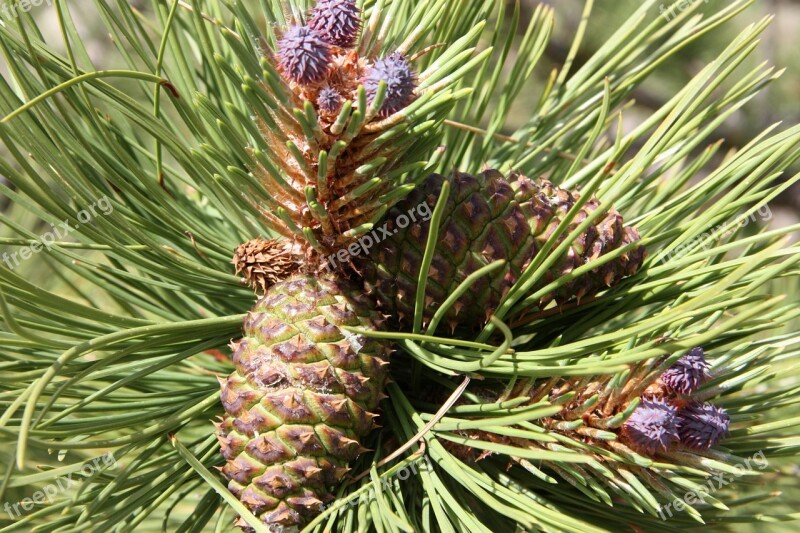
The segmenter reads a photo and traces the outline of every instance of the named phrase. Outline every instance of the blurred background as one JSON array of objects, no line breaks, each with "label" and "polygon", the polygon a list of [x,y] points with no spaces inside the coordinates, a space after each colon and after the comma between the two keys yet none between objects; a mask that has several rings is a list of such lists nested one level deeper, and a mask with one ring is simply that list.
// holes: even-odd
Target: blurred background
[{"label": "blurred background", "polygon": [[[772,17],[772,22],[762,35],[761,45],[750,58],[753,64],[765,62],[785,71],[779,79],[764,90],[722,125],[708,142],[721,139],[728,150],[741,147],[761,131],[776,123],[793,124],[800,122],[800,56],[797,39],[800,32],[800,0],[756,0],[752,6],[721,28],[688,45],[682,52],[655,71],[634,93],[636,104],[623,114],[626,131],[632,130],[647,116],[666,102],[725,47],[745,27],[766,17]],[[588,59],[634,10],[641,6],[640,0],[599,0],[594,2],[594,8],[582,49],[576,59],[576,67]],[[556,31],[545,56],[548,67],[560,65],[567,53],[586,4],[585,0],[521,0],[528,19],[537,4],[544,3],[553,7],[556,14]],[[800,221],[800,185],[796,184],[769,205],[773,217],[768,222],[777,226],[786,226]],[[708,17],[728,4],[727,0],[685,0],[687,4],[691,2],[701,3],[697,12]],[[650,16],[674,17],[679,10],[668,11],[671,1],[665,0]],[[510,116],[525,119],[524,109]],[[505,0],[512,8],[515,0]],[[800,172],[800,164],[791,173]],[[539,74],[548,72],[542,67]],[[539,94],[532,94],[531,99],[537,98]],[[795,241],[800,240],[800,235],[795,235]]]}]

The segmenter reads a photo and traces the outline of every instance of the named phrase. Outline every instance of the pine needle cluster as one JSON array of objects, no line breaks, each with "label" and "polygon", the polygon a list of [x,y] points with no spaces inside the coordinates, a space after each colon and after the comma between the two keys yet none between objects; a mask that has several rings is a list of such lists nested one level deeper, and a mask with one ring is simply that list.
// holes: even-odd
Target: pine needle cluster
[{"label": "pine needle cluster", "polygon": [[[96,65],[67,2],[53,2],[59,34],[46,33],[28,11],[0,23],[0,50],[8,73],[0,78],[0,194],[11,206],[0,214],[2,252],[29,258],[0,264],[0,502],[16,503],[59,487],[51,499],[0,518],[0,531],[228,531],[237,523],[258,532],[268,530],[218,472],[226,463],[210,422],[223,414],[218,378],[232,373],[230,341],[242,338],[242,324],[255,296],[296,269],[314,278],[327,257],[383,225],[388,214],[431,176],[494,169],[502,176],[518,173],[579,194],[481,322],[461,329],[444,320],[459,298],[505,263],[492,260],[464,278],[431,310],[425,289],[437,247],[449,186],[434,199],[412,299],[403,324],[342,330],[394,350],[380,421],[331,497],[308,518],[304,531],[670,531],[704,525],[720,530],[800,519],[778,487],[796,488],[792,470],[800,449],[798,301],[800,249],[786,238],[799,226],[754,229],[743,222],[800,179],[788,173],[800,158],[800,125],[775,125],[728,154],[710,136],[781,74],[768,64],[749,66],[769,17],[749,25],[664,105],[628,132],[621,125],[637,86],[688,45],[723,27],[753,2],[737,0],[703,14],[697,1],[669,21],[659,15],[656,0],[645,0],[600,48],[578,66],[576,58],[592,22],[589,0],[567,56],[553,73],[537,68],[555,28],[554,10],[543,4],[524,20],[518,2],[429,0],[358,0],[358,17],[335,35],[307,0],[153,0],[143,3],[109,0],[94,3],[107,35],[112,65]],[[580,238],[613,209],[640,237],[557,276],[548,276]],[[649,252],[635,272],[578,300],[551,298],[641,246]],[[322,74],[279,50],[309,36],[319,38],[329,69]],[[110,208],[86,217],[102,198]],[[509,127],[512,115],[525,117],[521,127]],[[705,364],[691,366],[701,347]],[[603,208],[583,210],[589,199]]]}]

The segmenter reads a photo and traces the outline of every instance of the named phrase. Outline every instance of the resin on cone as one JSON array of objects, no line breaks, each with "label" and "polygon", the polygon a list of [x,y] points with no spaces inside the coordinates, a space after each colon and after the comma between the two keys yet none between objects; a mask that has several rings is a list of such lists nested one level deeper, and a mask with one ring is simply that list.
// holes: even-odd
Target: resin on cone
[{"label": "resin on cone", "polygon": [[[386,218],[388,232],[393,235],[381,243],[371,256],[357,262],[357,268],[362,272],[368,289],[378,301],[383,311],[396,317],[401,324],[413,316],[417,283],[429,232],[429,222],[398,227],[395,222],[398,217],[424,203],[432,210],[436,204],[445,180],[450,182],[451,188],[444,210],[432,263],[427,278],[424,315],[426,324],[438,308],[470,274],[495,261],[506,260],[505,266],[479,279],[447,312],[446,318],[452,326],[480,327],[484,324],[581,195],[576,192],[558,188],[546,180],[535,181],[515,172],[506,177],[496,170],[488,170],[475,176],[456,171],[448,177],[435,174],[430,176],[402,202],[390,210]],[[592,260],[640,239],[637,230],[623,225],[622,215],[610,208],[595,221],[549,269],[533,290],[543,286]],[[641,267],[645,254],[644,248],[638,247],[570,282],[538,300],[542,309],[553,299],[559,304],[590,296],[603,289],[617,284],[622,278],[633,274]],[[602,208],[596,198],[590,198],[559,239],[558,244],[595,210]]]},{"label": "resin on cone", "polygon": [[349,469],[347,464],[364,451],[360,440],[375,427],[376,409],[382,397],[387,374],[388,349],[384,344],[347,331],[343,326],[374,330],[380,324],[358,292],[333,277],[316,278],[298,275],[273,285],[248,315],[244,324],[244,337],[233,345],[233,360],[236,370],[221,382],[221,398],[226,414],[217,429],[222,453],[227,462],[221,471],[229,481],[229,488],[253,513],[274,530],[306,524],[332,497],[331,490],[338,486]]}]

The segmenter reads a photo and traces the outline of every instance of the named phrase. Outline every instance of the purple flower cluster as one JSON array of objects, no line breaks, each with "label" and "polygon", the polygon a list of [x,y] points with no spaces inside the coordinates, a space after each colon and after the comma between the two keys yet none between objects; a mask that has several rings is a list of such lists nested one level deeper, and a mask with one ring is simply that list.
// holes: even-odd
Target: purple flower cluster
[{"label": "purple flower cluster", "polygon": [[381,80],[387,84],[385,98],[379,114],[383,117],[387,117],[401,110],[411,102],[416,85],[414,72],[405,57],[399,53],[394,53],[382,59],[377,60],[362,81],[370,103],[375,99]]},{"label": "purple flower cluster", "polygon": [[686,396],[695,393],[708,378],[708,365],[702,348],[697,347],[679,359],[675,364],[662,374],[661,379],[667,392],[667,398],[657,397],[644,398],[622,427],[622,433],[632,449],[651,456],[660,451],[667,451],[672,445],[679,444],[689,449],[701,451],[716,447],[729,430],[730,417],[723,409],[712,404],[693,400],[688,401],[673,394]]},{"label": "purple flower cluster", "polygon": [[[280,69],[289,80],[301,85],[319,84],[328,78],[335,47],[349,48],[355,45],[361,29],[360,13],[355,0],[318,0],[306,26],[295,26],[288,29],[279,41],[277,56]],[[416,85],[416,76],[406,57],[399,53],[393,53],[374,62],[360,81],[366,90],[369,104],[374,102],[381,82],[386,82],[386,95],[378,114],[382,117],[387,117],[401,110],[411,102]],[[318,93],[316,102],[319,109],[328,113],[336,113],[341,106],[343,96],[332,87],[325,87]]]},{"label": "purple flower cluster", "polygon": [[677,362],[662,374],[661,379],[665,386],[673,392],[686,395],[696,392],[699,388],[708,378],[707,371],[710,365],[706,362],[703,348],[697,347],[692,349],[689,353],[680,358]]},{"label": "purple flower cluster", "polygon": [[307,26],[292,26],[278,42],[278,58],[281,69],[289,79],[299,84],[306,85],[322,81],[328,73],[332,55],[331,46],[349,47],[354,44],[360,30],[359,12],[354,0],[320,0],[312,12],[312,17]]},{"label": "purple flower cluster", "polygon": [[679,437],[677,408],[673,405],[660,398],[643,399],[641,403],[634,411],[623,426],[622,431],[627,438],[632,449],[651,456],[660,451],[667,451],[671,445],[678,441]]},{"label": "purple flower cluster", "polygon": [[[361,14],[354,0],[319,0],[313,10],[306,26],[294,26],[288,29],[278,42],[278,63],[283,74],[290,80],[300,85],[322,84],[329,77],[331,65],[336,48],[349,48],[355,45],[361,30]],[[386,82],[386,95],[378,115],[382,117],[393,115],[412,102],[417,85],[415,73],[405,56],[396,52],[374,62],[359,81],[367,92],[367,100],[371,104],[375,101],[381,82]],[[316,97],[317,108],[326,113],[336,113],[341,107],[344,96],[333,87],[322,87]]]},{"label": "purple flower cluster", "polygon": [[316,31],[327,43],[344,48],[351,48],[355,43],[361,28],[360,12],[356,5],[355,0],[319,0],[316,6],[312,11],[312,16],[308,23],[309,27]]},{"label": "purple flower cluster", "polygon": [[661,398],[649,398],[643,400],[624,424],[621,430],[631,448],[640,453],[652,456],[659,452],[666,452],[674,445],[679,443],[688,448],[700,451],[715,447],[728,432],[730,423],[730,416],[721,408],[709,403],[693,402],[681,409]]}]

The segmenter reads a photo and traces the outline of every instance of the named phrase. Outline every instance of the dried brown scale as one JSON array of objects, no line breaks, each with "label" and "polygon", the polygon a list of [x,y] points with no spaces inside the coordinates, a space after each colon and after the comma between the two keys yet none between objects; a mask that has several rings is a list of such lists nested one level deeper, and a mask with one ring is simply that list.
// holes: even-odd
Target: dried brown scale
[{"label": "dried brown scale", "polygon": [[[385,313],[392,314],[402,326],[413,314],[417,283],[429,231],[429,222],[412,224],[400,229],[395,222],[397,217],[415,209],[424,202],[431,210],[436,206],[444,180],[451,182],[451,191],[444,209],[437,245],[427,277],[424,323],[428,322],[438,308],[470,274],[497,260],[506,260],[505,266],[479,279],[447,312],[445,318],[452,327],[478,328],[482,326],[580,197],[578,193],[559,189],[546,180],[534,181],[515,172],[506,177],[494,169],[475,176],[458,172],[446,177],[434,174],[386,215],[387,229],[394,235],[380,243],[380,248],[370,257],[357,260],[357,269],[363,273],[366,285]],[[614,210],[607,210],[579,236],[532,289],[536,290],[591,260],[638,240],[636,229],[623,227],[622,216]],[[558,304],[583,298],[618,283],[624,277],[634,274],[643,262],[645,250],[639,247],[565,284],[556,291],[541,298],[538,303],[541,309],[554,299]],[[582,208],[558,240],[557,245],[593,212],[602,207],[593,197]]]},{"label": "dried brown scale", "polygon": [[231,345],[236,370],[225,379],[220,379],[222,404],[226,414],[218,425],[218,438],[226,463],[221,472],[229,481],[229,489],[260,519],[275,530],[307,523],[332,496],[331,489],[341,483],[348,470],[348,463],[364,451],[360,439],[376,427],[377,408],[387,376],[388,351],[384,344],[344,331],[343,326],[373,329],[381,322],[357,292],[332,277],[316,278],[299,275],[271,286],[244,320],[244,337]]},{"label": "dried brown scale", "polygon": [[289,277],[300,269],[303,264],[304,257],[302,248],[288,240],[256,238],[241,245],[235,251],[233,261],[236,274],[241,274],[248,284],[257,292],[264,293],[271,286]]}]

